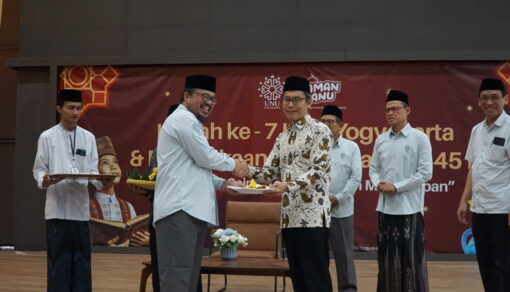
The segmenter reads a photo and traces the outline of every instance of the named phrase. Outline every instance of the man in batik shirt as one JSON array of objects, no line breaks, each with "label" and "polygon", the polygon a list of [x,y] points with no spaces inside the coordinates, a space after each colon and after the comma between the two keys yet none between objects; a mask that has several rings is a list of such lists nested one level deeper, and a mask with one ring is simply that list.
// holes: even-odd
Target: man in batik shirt
[{"label": "man in batik shirt", "polygon": [[332,135],[327,126],[309,116],[308,109],[312,103],[311,98],[309,80],[298,77],[288,77],[285,83],[282,101],[283,112],[289,120],[290,124],[286,130],[279,135],[263,168],[249,167],[248,176],[254,178],[258,183],[270,184],[273,190],[265,191],[266,196],[281,196],[281,222],[283,241],[287,252],[294,291],[298,292],[305,291],[312,292],[332,291],[332,286],[329,271],[329,250],[328,243],[330,220],[330,203],[328,194],[329,184],[329,153],[332,141]]}]

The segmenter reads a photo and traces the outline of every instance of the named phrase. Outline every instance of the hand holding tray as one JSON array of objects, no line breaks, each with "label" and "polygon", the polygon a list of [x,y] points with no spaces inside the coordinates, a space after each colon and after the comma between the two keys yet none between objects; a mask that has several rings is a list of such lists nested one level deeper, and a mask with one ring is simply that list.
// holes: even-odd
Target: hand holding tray
[{"label": "hand holding tray", "polygon": [[267,186],[263,188],[262,187],[256,188],[241,187],[233,186],[227,186],[227,188],[231,189],[239,193],[246,194],[261,194],[265,191],[268,190],[272,189],[268,187]]},{"label": "hand holding tray", "polygon": [[48,176],[51,178],[63,178],[67,179],[78,178],[99,179],[114,179],[121,175],[115,175],[97,174],[52,174]]}]

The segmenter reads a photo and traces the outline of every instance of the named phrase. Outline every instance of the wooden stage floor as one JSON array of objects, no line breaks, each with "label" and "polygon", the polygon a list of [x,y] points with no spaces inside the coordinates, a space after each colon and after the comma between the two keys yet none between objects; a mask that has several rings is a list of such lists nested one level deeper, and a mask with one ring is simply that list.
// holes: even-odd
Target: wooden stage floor
[{"label": "wooden stage floor", "polygon": [[[93,253],[92,258],[93,280],[93,292],[110,292],[114,291],[135,292],[139,289],[140,274],[142,267],[142,262],[149,259],[149,255],[129,254],[115,254]],[[46,257],[45,252],[26,252],[0,251],[0,291],[4,292],[19,291],[33,292],[40,291],[45,291],[46,283]],[[478,292],[483,291],[476,261],[450,262],[428,261],[430,291],[447,292],[461,291],[466,292]],[[229,276],[229,292],[248,292],[273,291],[273,277]],[[356,264],[359,292],[375,291],[377,270],[377,262],[373,260],[357,260]],[[212,291],[216,291],[223,286],[223,275],[212,275]],[[333,281],[334,291],[337,291],[335,268],[332,260],[330,267],[331,274]],[[287,291],[293,291],[290,279],[287,279]],[[203,275],[203,284],[205,289],[207,276]],[[152,291],[150,279],[146,291]],[[278,285],[281,287],[281,278]]]}]

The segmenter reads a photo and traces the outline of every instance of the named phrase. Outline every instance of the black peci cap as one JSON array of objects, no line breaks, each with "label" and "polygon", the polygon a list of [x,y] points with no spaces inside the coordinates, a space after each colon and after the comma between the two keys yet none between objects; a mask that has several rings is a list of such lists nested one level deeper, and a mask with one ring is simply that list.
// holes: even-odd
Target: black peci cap
[{"label": "black peci cap", "polygon": [[205,75],[191,75],[186,78],[185,83],[185,88],[194,88],[206,90],[213,92],[217,91],[216,90],[216,78],[211,76]]},{"label": "black peci cap", "polygon": [[498,79],[492,78],[487,78],[482,80],[479,90],[479,93],[484,90],[499,90],[501,91],[503,96],[507,95],[506,94],[506,88],[502,81]]},{"label": "black peci cap", "polygon": [[80,90],[70,89],[64,89],[59,91],[57,101],[58,105],[62,106],[65,101],[72,102],[78,102],[82,103],[82,93]]},{"label": "black peci cap", "polygon": [[341,120],[339,121],[343,121],[343,115],[341,110],[339,107],[332,105],[328,105],[323,108],[323,110],[321,116],[328,115],[332,115],[337,117]]},{"label": "black peci cap", "polygon": [[296,91],[296,90],[311,94],[310,88],[310,84],[308,80],[301,77],[291,76],[286,78],[285,83],[283,90],[284,92],[287,91]]},{"label": "black peci cap", "polygon": [[386,102],[396,100],[404,102],[407,105],[409,105],[408,95],[404,92],[396,90],[390,90],[388,94]]}]

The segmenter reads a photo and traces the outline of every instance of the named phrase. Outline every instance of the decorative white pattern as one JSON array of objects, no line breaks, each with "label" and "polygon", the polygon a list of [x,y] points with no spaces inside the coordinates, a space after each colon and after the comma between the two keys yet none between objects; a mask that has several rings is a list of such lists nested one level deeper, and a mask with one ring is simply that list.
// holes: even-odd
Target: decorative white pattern
[{"label": "decorative white pattern", "polygon": [[280,109],[280,99],[282,95],[284,82],[281,82],[280,77],[272,75],[269,77],[265,77],[263,82],[259,82],[260,87],[258,89],[260,97],[264,98],[264,105],[266,109]]}]

